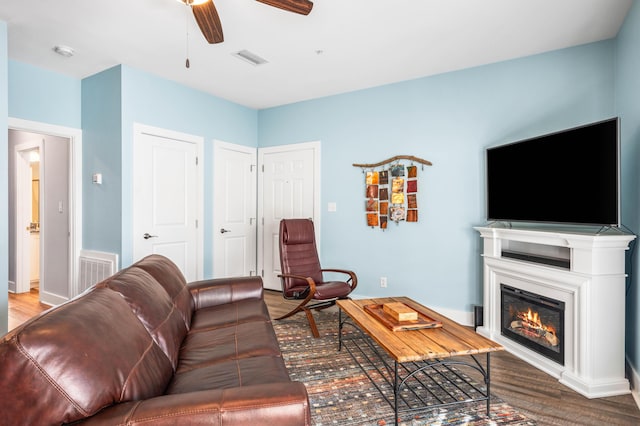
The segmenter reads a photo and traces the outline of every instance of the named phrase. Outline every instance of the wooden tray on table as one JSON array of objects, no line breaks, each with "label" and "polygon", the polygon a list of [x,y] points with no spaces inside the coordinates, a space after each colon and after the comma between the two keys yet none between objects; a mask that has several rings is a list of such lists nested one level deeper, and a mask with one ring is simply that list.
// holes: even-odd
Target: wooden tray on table
[{"label": "wooden tray on table", "polygon": [[442,322],[432,318],[419,311],[416,310],[417,314],[417,319],[415,320],[399,321],[385,311],[382,304],[374,304],[370,305],[365,305],[364,310],[373,316],[384,325],[392,331],[402,331],[442,327]]}]

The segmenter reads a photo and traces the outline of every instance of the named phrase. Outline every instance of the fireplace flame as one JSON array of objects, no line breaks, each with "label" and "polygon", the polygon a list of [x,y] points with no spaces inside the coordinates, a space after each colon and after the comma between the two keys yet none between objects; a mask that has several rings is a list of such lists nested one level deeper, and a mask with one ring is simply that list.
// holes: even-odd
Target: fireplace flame
[{"label": "fireplace flame", "polygon": [[533,311],[529,307],[526,312],[518,312],[516,316],[518,320],[512,322],[512,328],[517,328],[526,334],[537,337],[544,338],[550,345],[554,346],[558,344],[559,340],[556,335],[556,329],[551,325],[543,324],[537,311]]}]

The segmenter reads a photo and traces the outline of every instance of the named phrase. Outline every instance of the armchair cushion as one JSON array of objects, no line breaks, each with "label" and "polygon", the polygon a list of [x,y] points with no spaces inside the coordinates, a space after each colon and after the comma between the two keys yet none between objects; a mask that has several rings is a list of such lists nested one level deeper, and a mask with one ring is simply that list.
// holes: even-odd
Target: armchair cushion
[{"label": "armchair cushion", "polygon": [[316,285],[316,291],[314,295],[314,299],[321,300],[325,300],[335,298],[339,298],[343,297],[351,292],[351,287],[348,283],[344,282],[336,281],[332,281],[328,282],[324,282]]}]

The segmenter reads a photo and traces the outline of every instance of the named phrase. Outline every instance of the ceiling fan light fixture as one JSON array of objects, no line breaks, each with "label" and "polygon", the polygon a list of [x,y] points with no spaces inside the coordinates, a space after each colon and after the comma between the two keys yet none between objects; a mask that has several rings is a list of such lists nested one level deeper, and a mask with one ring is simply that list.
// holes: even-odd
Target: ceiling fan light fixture
[{"label": "ceiling fan light fixture", "polygon": [[179,2],[190,6],[194,6],[203,4],[211,0],[176,0]]},{"label": "ceiling fan light fixture", "polygon": [[255,66],[263,65],[269,62],[261,57],[247,50],[240,50],[242,51],[233,52],[232,55],[237,57]]}]

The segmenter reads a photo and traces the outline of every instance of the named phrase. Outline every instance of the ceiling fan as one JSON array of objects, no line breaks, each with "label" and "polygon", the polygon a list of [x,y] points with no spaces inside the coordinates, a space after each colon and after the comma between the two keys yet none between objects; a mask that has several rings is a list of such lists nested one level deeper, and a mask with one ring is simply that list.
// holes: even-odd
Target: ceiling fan
[{"label": "ceiling fan", "polygon": [[[206,40],[211,44],[224,42],[224,38],[221,23],[216,8],[212,0],[178,0],[192,8],[195,19]],[[314,4],[308,0],[256,0],[262,3],[288,11],[304,15],[309,15]]]}]

